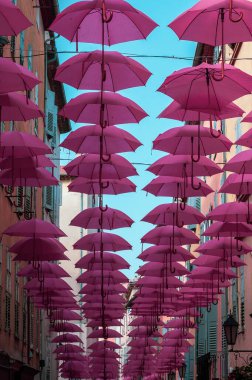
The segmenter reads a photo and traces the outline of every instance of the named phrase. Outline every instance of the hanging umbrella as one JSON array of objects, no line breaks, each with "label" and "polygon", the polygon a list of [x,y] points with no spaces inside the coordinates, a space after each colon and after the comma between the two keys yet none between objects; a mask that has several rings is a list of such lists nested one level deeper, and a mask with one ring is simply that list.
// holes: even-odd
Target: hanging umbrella
[{"label": "hanging umbrella", "polygon": [[1,133],[0,140],[0,157],[12,157],[21,158],[46,154],[52,154],[51,148],[47,145],[41,140],[35,136],[27,133],[15,131],[10,131],[12,132],[7,132]]},{"label": "hanging umbrella", "polygon": [[[70,290],[72,289],[63,279],[59,278],[45,278],[43,285],[45,290],[45,288],[61,290]],[[28,290],[31,289],[38,289],[41,287],[41,283],[38,279],[34,278],[33,279],[29,281],[24,285],[24,289]]]},{"label": "hanging umbrella", "polygon": [[85,361],[85,356],[79,353],[62,353],[64,354],[59,354],[56,356],[56,360],[65,361],[81,361],[81,362]]},{"label": "hanging umbrella", "polygon": [[153,149],[158,150],[164,151],[173,154],[191,154],[193,161],[197,162],[200,158],[200,156],[205,155],[205,156],[221,152],[225,152],[229,151],[232,146],[232,142],[223,135],[222,135],[217,139],[213,140],[210,129],[199,125],[186,125],[170,129],[165,132],[161,134],[154,140],[153,145]]},{"label": "hanging umbrella", "polygon": [[201,224],[205,219],[204,215],[198,210],[188,205],[186,207],[183,211],[178,208],[178,203],[169,203],[167,204],[163,204],[159,205],[149,212],[142,220],[149,223],[159,225],[174,225],[181,226],[180,224],[186,225],[195,224]]},{"label": "hanging umbrella", "polygon": [[207,214],[206,218],[210,220],[213,220],[225,222],[237,222],[235,223],[242,222],[250,222],[250,219],[248,219],[248,209],[246,204],[242,202],[230,202],[223,204],[219,205],[210,212]]},{"label": "hanging umbrella", "polygon": [[[52,263],[48,262],[42,262],[40,265],[39,270],[43,276],[44,277],[56,278],[65,277],[70,277],[70,276],[62,267],[57,264]],[[34,268],[32,264],[28,264],[28,265],[21,269],[17,274],[17,276],[22,277],[30,277],[30,278],[39,276],[38,275],[38,270],[34,269]]]},{"label": "hanging umbrella", "polygon": [[250,129],[240,137],[235,143],[237,145],[239,145],[247,147],[252,148],[252,130]]},{"label": "hanging umbrella", "polygon": [[133,220],[121,211],[109,207],[103,214],[99,207],[95,207],[93,208],[89,208],[84,210],[75,217],[70,223],[70,225],[75,226],[81,227],[87,229],[96,229],[101,228],[101,222],[104,229],[112,230],[117,228],[130,227],[134,223]]},{"label": "hanging umbrella", "polygon": [[[137,286],[141,286],[144,285],[144,287],[149,288],[159,288],[160,290],[160,286],[164,286],[165,285],[165,281],[163,278],[153,277],[145,277],[138,279],[136,283]],[[169,277],[168,280],[168,288],[174,288],[183,287],[184,285],[184,283],[175,277]]]},{"label": "hanging umbrella", "polygon": [[64,309],[59,311],[53,312],[52,311],[51,318],[51,319],[56,321],[57,320],[64,320],[64,321],[68,320],[75,321],[73,320],[80,321],[82,320],[82,317],[78,314],[75,312],[71,310],[64,310]]},{"label": "hanging umbrella", "polygon": [[70,344],[65,344],[56,348],[53,352],[54,353],[58,353],[56,354],[63,353],[77,353],[84,352],[83,348],[82,348],[79,346],[74,345],[75,344]]},{"label": "hanging umbrella", "polygon": [[82,340],[77,336],[73,334],[68,333],[64,333],[66,334],[59,335],[52,339],[52,343],[62,343],[66,342],[71,343],[77,342],[78,343],[82,343]]},{"label": "hanging umbrella", "polygon": [[23,169],[19,168],[14,170],[8,169],[2,170],[0,173],[0,183],[6,185],[16,187],[16,186],[31,187],[38,187],[58,185],[58,180],[47,170],[43,168],[29,168]]},{"label": "hanging umbrella", "polygon": [[177,246],[176,249],[176,255],[173,255],[170,246],[167,246],[159,245],[157,246],[153,246],[148,248],[141,253],[138,257],[140,259],[145,261],[158,262],[165,263],[167,260],[167,255],[170,261],[171,260],[173,261],[171,262],[182,261],[187,261],[191,260],[195,258],[191,253],[182,247]]},{"label": "hanging umbrella", "polygon": [[25,238],[20,240],[10,247],[9,250],[10,252],[22,255],[24,261],[29,260],[44,261],[47,256],[47,260],[59,260],[53,257],[57,256],[61,256],[59,255],[66,251],[66,249],[58,240],[50,238]]},{"label": "hanging umbrella", "polygon": [[32,218],[34,219],[20,221],[11,226],[4,230],[3,234],[11,236],[34,237],[32,238],[39,237],[50,237],[52,238],[63,237],[67,235],[54,224],[40,219]]},{"label": "hanging umbrella", "polygon": [[9,156],[0,160],[0,169],[9,169],[14,170],[18,168],[24,168],[51,167],[53,168],[57,166],[48,158],[48,157],[39,155],[41,156],[31,157],[28,156],[23,158],[19,157],[18,158]]},{"label": "hanging umbrella", "polygon": [[216,46],[222,45],[222,60],[225,61],[224,45],[226,44],[240,42],[251,41],[252,37],[252,29],[250,23],[252,12],[252,6],[248,0],[218,0],[214,2],[207,0],[201,0],[191,8],[176,18],[169,26],[178,36],[180,39],[200,42],[207,45]]},{"label": "hanging umbrella", "polygon": [[97,154],[88,154],[86,155],[82,155],[77,157],[65,166],[64,169],[69,176],[75,176],[82,177],[93,180],[102,178],[109,179],[122,179],[131,176],[139,175],[134,167],[128,160],[121,156],[117,155],[102,156],[102,158]]},{"label": "hanging umbrella", "polygon": [[[107,329],[106,332],[108,338],[120,338],[123,336],[120,333],[115,330],[109,329]],[[103,331],[102,329],[98,329],[89,334],[87,338],[102,338],[103,336]]]},{"label": "hanging umbrella", "polygon": [[[123,285],[119,284],[110,284],[107,282],[104,283],[104,288],[106,291],[107,295],[110,294],[126,293],[127,291],[127,290]],[[83,286],[79,293],[80,294],[90,294],[92,291],[92,294],[100,294],[101,296],[101,288],[100,284],[96,285],[88,284],[90,285],[87,285]]]},{"label": "hanging umbrella", "polygon": [[252,119],[252,111],[251,111],[240,121],[243,122],[251,123]]},{"label": "hanging umbrella", "polygon": [[238,174],[234,173],[230,175],[229,176],[221,187],[219,191],[219,193],[227,193],[239,195],[244,194],[251,194],[252,192],[252,174]]},{"label": "hanging umbrella", "polygon": [[110,233],[100,232],[95,232],[97,233],[92,233],[85,236],[78,240],[74,245],[74,249],[81,249],[89,251],[100,251],[102,245],[103,250],[106,251],[110,251],[131,250],[132,246],[124,239],[118,235]]},{"label": "hanging umbrella", "polygon": [[160,226],[162,227],[157,227],[146,233],[141,240],[142,243],[154,244],[159,245],[165,245],[171,243],[173,237],[174,239],[174,245],[194,244],[199,242],[199,238],[190,230],[185,228],[179,228],[176,226]]},{"label": "hanging umbrella", "polygon": [[102,150],[104,155],[107,155],[116,153],[129,152],[134,151],[142,145],[140,141],[136,139],[133,135],[124,130],[114,126],[110,126],[103,128],[99,125],[94,125],[90,126],[81,127],[74,131],[72,131],[60,145],[60,146],[81,154],[84,153],[88,153],[99,154],[101,147],[101,139],[102,141]]},{"label": "hanging umbrella", "polygon": [[105,93],[97,92],[88,93],[82,94],[73,99],[63,107],[59,113],[59,115],[77,122],[81,122],[95,124],[101,123],[101,112],[103,115],[102,125],[108,125],[130,123],[138,123],[148,115],[143,109],[131,100],[119,94],[106,92]]},{"label": "hanging umbrella", "polygon": [[[30,91],[37,85],[41,82],[34,74],[25,67],[18,64],[9,59],[0,57],[0,62],[0,94],[9,92],[22,91]],[[0,35],[6,35],[5,33]],[[3,25],[1,22],[1,26]]]},{"label": "hanging umbrella", "polygon": [[237,243],[236,239],[227,237],[220,237],[222,238],[211,240],[210,240],[198,246],[198,248],[194,251],[204,254],[216,255],[220,255],[222,254],[227,256],[227,255],[231,253],[231,255],[242,255],[248,253],[252,251],[252,248],[247,244],[241,241],[239,241],[239,250],[237,250]]},{"label": "hanging umbrella", "polygon": [[[106,326],[113,327],[118,327],[123,326],[122,323],[115,319],[109,320],[111,319],[108,319],[104,321],[106,325]],[[102,327],[103,323],[102,319],[99,319],[95,320],[88,322],[87,327],[91,327],[93,328],[98,327]]]},{"label": "hanging umbrella", "polygon": [[70,192],[77,192],[87,194],[101,194],[101,187],[102,185],[103,194],[109,194],[114,195],[126,193],[131,192],[136,192],[136,185],[127,178],[125,178],[118,180],[111,180],[105,179],[101,181],[101,183],[97,180],[91,180],[83,178],[77,178],[71,182],[68,186]]},{"label": "hanging umbrella", "polygon": [[102,270],[89,270],[91,271],[86,271],[77,277],[77,282],[80,283],[93,283],[93,280],[95,280],[95,283],[102,283],[104,279],[108,279],[112,283],[124,283],[128,282],[128,278],[122,273],[120,271],[114,270],[116,271]]},{"label": "hanging umbrella", "polygon": [[174,272],[172,273],[164,264],[160,263],[155,263],[151,262],[145,264],[135,272],[142,276],[150,276],[154,277],[159,276],[157,277],[174,276],[182,276],[190,273],[185,267],[178,263],[173,263]]},{"label": "hanging umbrella", "polygon": [[0,94],[0,121],[24,121],[40,117],[44,117],[43,112],[39,110],[38,106],[29,99],[27,99],[24,95],[17,93],[9,93],[5,94]]},{"label": "hanging umbrella", "polygon": [[120,256],[113,253],[105,252],[103,252],[103,257],[101,260],[99,253],[90,253],[84,256],[75,264],[76,268],[89,269],[91,269],[96,265],[103,263],[105,269],[107,264],[113,265],[114,270],[115,269],[128,269],[129,265],[125,259]]},{"label": "hanging umbrella", "polygon": [[222,107],[221,110],[198,111],[193,109],[187,109],[177,102],[173,101],[169,106],[162,111],[158,118],[165,118],[183,121],[208,121],[212,120],[213,121],[217,121],[225,119],[233,118],[242,116],[245,111],[233,103],[228,104]]},{"label": "hanging umbrella", "polygon": [[121,349],[121,346],[116,343],[112,341],[106,340],[102,340],[104,341],[99,341],[95,342],[90,345],[89,345],[88,349],[93,350],[105,349],[110,349],[112,350]]},{"label": "hanging umbrella", "polygon": [[221,237],[219,236],[226,237],[224,236],[242,237],[251,236],[252,234],[252,225],[241,222],[216,222],[212,224],[203,232],[202,236]]},{"label": "hanging umbrella", "polygon": [[61,332],[83,332],[83,330],[77,325],[73,323],[65,322],[58,324],[50,328],[50,331]]},{"label": "hanging umbrella", "polygon": [[[93,0],[86,2],[82,1],[71,5],[58,15],[52,24],[49,29],[65,37],[70,41],[76,41],[112,45],[118,43],[146,38],[156,26],[158,25],[147,16],[124,1],[120,0],[113,1],[111,0]],[[103,24],[107,25],[104,28]]]},{"label": "hanging umbrella", "polygon": [[26,18],[18,7],[9,0],[0,0],[0,35],[7,36],[16,36],[22,31],[26,29],[32,25],[32,23]]},{"label": "hanging umbrella", "polygon": [[[102,79],[104,91],[111,91],[116,92],[128,88],[145,85],[152,74],[142,65],[136,61],[115,51],[107,51],[103,52],[98,50],[80,54],[69,59],[59,66],[55,76],[55,80],[68,84],[78,89],[89,90],[100,90]],[[101,75],[105,72],[105,79]]]},{"label": "hanging umbrella", "polygon": [[252,150],[246,150],[239,153],[233,157],[224,165],[223,170],[223,171],[227,171],[234,172],[238,174],[252,174],[252,166],[251,162],[252,160]]},{"label": "hanging umbrella", "polygon": [[[125,300],[123,296],[122,295],[114,294],[112,295],[107,295],[106,298],[106,302],[109,303],[121,303],[121,304],[125,303]],[[101,301],[101,294],[100,296],[96,295],[84,295],[86,296],[82,297],[80,302],[87,302],[87,303],[91,301],[92,302],[97,303]]]},{"label": "hanging umbrella", "polygon": [[202,267],[223,268],[227,268],[230,266],[232,266],[236,268],[239,267],[247,265],[241,259],[237,257],[232,257],[232,263],[230,259],[225,260],[221,257],[215,256],[206,255],[202,255],[196,259],[192,262],[193,265]]}]

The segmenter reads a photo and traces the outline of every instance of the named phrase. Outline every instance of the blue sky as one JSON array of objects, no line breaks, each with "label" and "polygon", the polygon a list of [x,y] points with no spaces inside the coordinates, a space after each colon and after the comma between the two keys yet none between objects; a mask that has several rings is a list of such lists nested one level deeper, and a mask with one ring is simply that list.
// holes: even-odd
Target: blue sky
[{"label": "blue sky", "polygon": [[[140,124],[120,126],[137,137],[144,144],[134,153],[130,153],[124,156],[134,163],[152,163],[165,153],[152,151],[152,142],[159,134],[172,127],[181,125],[180,122],[156,118],[159,114],[171,101],[167,96],[156,91],[165,78],[174,71],[192,64],[190,60],[145,57],[136,59],[149,69],[153,74],[145,87],[123,90],[121,94],[130,98],[141,106],[149,115]],[[196,3],[196,0],[182,0],[173,2],[169,0],[129,0],[130,4],[148,15],[159,25],[146,40],[114,45],[110,49],[126,54],[130,54],[185,57],[194,57],[195,44],[188,41],[179,41],[176,35],[167,26],[175,17]],[[136,258],[141,252],[142,247],[140,240],[143,235],[154,226],[140,221],[150,210],[159,204],[170,202],[170,198],[160,197],[155,197],[141,190],[154,176],[146,171],[146,166],[135,165],[140,176],[131,178],[137,186],[137,192],[118,196],[106,196],[105,201],[109,206],[123,211],[136,221],[130,229],[122,229],[115,231],[129,241],[134,248],[130,251],[120,253],[131,264],[131,269],[126,274],[131,279],[142,262]],[[63,38],[59,38],[57,42],[58,51],[75,51],[75,44],[71,44]],[[85,44],[79,44],[79,51],[88,51],[99,49],[99,45]],[[81,93],[66,85],[67,101]],[[59,0],[60,9],[62,10],[74,2],[73,0]],[[73,54],[59,54],[62,63]],[[70,157],[68,152],[62,151],[64,158]],[[79,126],[72,123],[73,130]]]}]

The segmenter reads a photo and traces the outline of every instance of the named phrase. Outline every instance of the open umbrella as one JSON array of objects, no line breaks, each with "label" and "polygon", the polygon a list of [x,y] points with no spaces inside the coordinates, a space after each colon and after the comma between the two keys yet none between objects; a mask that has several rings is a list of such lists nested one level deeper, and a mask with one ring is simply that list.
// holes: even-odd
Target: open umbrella
[{"label": "open umbrella", "polygon": [[18,168],[26,168],[49,167],[53,168],[57,166],[48,158],[48,157],[40,155],[40,156],[33,157],[35,156],[28,156],[23,158],[19,157],[11,157],[11,156],[1,159],[0,164],[0,169],[9,169],[14,170]]},{"label": "open umbrella", "polygon": [[[98,50],[80,54],[69,59],[59,66],[55,76],[55,80],[68,84],[78,89],[89,90],[100,90],[102,80],[105,79],[103,85],[104,91],[111,91],[115,92],[123,89],[145,85],[152,74],[142,65],[136,61],[115,51],[107,51],[103,52]],[[101,78],[104,72],[106,73],[105,78]]]},{"label": "open umbrella", "polygon": [[58,325],[56,325],[53,327],[51,327],[51,331],[62,332],[83,332],[83,330],[76,324],[67,322],[63,322]]},{"label": "open umbrella", "polygon": [[0,0],[0,35],[7,36],[16,36],[22,31],[26,29],[32,25],[32,23],[26,18],[18,7],[9,0]]},{"label": "open umbrella", "polygon": [[40,117],[44,117],[43,111],[40,111],[37,105],[29,99],[27,99],[24,95],[17,93],[9,93],[5,94],[0,94],[0,121],[24,121]]},{"label": "open umbrella", "polygon": [[251,221],[248,217],[248,208],[245,202],[229,202],[217,206],[211,211],[207,214],[206,218],[210,220],[214,220],[224,222],[237,222],[235,223],[242,222],[251,222]]},{"label": "open umbrella", "polygon": [[63,107],[59,113],[59,115],[70,119],[76,122],[81,122],[95,124],[108,125],[130,123],[138,123],[148,115],[143,109],[130,99],[116,93],[111,93],[107,92],[103,93],[99,92],[92,92],[83,94],[82,94],[73,99]]},{"label": "open umbrella", "polygon": [[87,194],[100,194],[101,190],[101,183],[102,185],[103,194],[109,194],[114,195],[126,193],[131,192],[136,192],[136,185],[131,181],[127,178],[125,178],[118,180],[113,179],[109,180],[104,178],[101,182],[97,180],[91,180],[83,178],[75,178],[68,187],[70,192],[77,192]]},{"label": "open umbrella", "polygon": [[16,186],[33,187],[38,187],[58,185],[58,180],[47,170],[43,168],[19,168],[14,170],[8,169],[2,170],[0,173],[0,183],[6,185],[16,187]]},{"label": "open umbrella", "polygon": [[65,342],[72,343],[76,342],[78,343],[82,343],[82,340],[76,335],[68,333],[64,333],[66,334],[59,335],[52,339],[52,343],[61,343]]},{"label": "open umbrella", "polygon": [[[50,27],[51,30],[62,35],[70,41],[76,41],[94,43],[103,43],[107,45],[112,45],[118,43],[146,38],[157,25],[155,22],[141,12],[137,10],[128,3],[121,0],[92,0],[87,2],[82,1],[71,5],[58,15]],[[105,28],[103,24],[107,25]]]},{"label": "open umbrella", "polygon": [[81,127],[74,131],[73,130],[59,146],[69,149],[77,153],[91,153],[98,154],[100,153],[101,145],[102,143],[102,150],[104,155],[115,154],[113,153],[129,152],[134,151],[142,145],[140,141],[136,139],[133,135],[124,130],[114,126],[108,126],[102,129],[100,125],[94,125],[90,126]]},{"label": "open umbrella", "polygon": [[234,172],[238,174],[252,174],[252,166],[251,162],[252,158],[252,150],[246,150],[239,153],[233,157],[224,165],[223,170],[223,171],[227,171]]},{"label": "open umbrella", "polygon": [[105,252],[103,252],[103,257],[101,260],[99,253],[90,253],[84,256],[75,264],[76,268],[88,269],[92,269],[103,262],[104,268],[106,271],[106,266],[109,265],[114,266],[112,267],[116,270],[121,269],[128,269],[129,265],[125,259],[120,256],[113,253]]},{"label": "open umbrella", "polygon": [[[64,277],[70,277],[70,275],[59,265],[54,263],[46,262],[42,262],[39,267],[39,271],[40,271],[43,277],[57,278]],[[28,264],[28,265],[21,269],[17,274],[17,276],[24,277],[30,277],[30,278],[39,276],[38,275],[38,270],[34,269],[33,265],[32,264]]]},{"label": "open umbrella", "polygon": [[132,246],[124,239],[118,235],[110,233],[100,232],[95,232],[97,233],[92,233],[85,236],[78,240],[74,245],[74,249],[81,249],[91,251],[100,251],[102,246],[104,251],[113,251],[128,250],[132,249]]},{"label": "open umbrella", "polygon": [[[109,329],[107,329],[106,333],[108,338],[120,338],[123,336],[120,333],[115,330]],[[99,329],[94,331],[88,335],[88,338],[102,338],[103,336],[103,330],[101,329]]]},{"label": "open umbrella", "polygon": [[33,219],[20,221],[16,223],[4,230],[3,234],[11,236],[34,237],[49,237],[53,238],[63,237],[67,235],[54,224],[47,221],[42,220],[34,218]]}]

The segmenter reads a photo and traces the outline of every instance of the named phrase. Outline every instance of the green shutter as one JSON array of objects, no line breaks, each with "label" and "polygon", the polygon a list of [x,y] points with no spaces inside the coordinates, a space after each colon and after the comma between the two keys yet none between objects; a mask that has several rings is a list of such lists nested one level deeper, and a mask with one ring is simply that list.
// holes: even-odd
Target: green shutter
[{"label": "green shutter", "polygon": [[28,69],[28,70],[32,71],[33,66],[32,61],[32,53],[33,55],[32,50],[32,46],[30,43],[28,46],[28,55],[27,59],[28,67],[27,65]]},{"label": "green shutter", "polygon": [[[195,208],[199,210],[200,212],[201,206],[201,201],[200,197],[190,197],[192,198],[188,198],[187,204],[190,206]],[[188,226],[189,229],[194,230],[196,229],[196,224],[193,224]]]},{"label": "green shutter", "polygon": [[185,380],[194,380],[194,375],[195,357],[195,352],[194,347],[190,347],[189,351],[190,352],[186,353],[186,367],[187,365],[186,371]]},{"label": "green shutter", "polygon": [[53,139],[52,144],[56,143],[57,123],[57,115],[58,109],[56,105],[55,104],[55,93],[49,90],[47,92],[47,103],[46,128],[46,134],[51,138]]},{"label": "green shutter", "polygon": [[[232,288],[232,301],[233,311],[233,315],[236,321],[239,321],[239,312],[238,307],[239,309],[238,298],[238,283],[237,279],[233,279]],[[233,271],[235,274],[237,272],[235,268],[234,267]]]},{"label": "green shutter", "polygon": [[25,34],[23,33],[25,33],[23,30],[20,34],[20,64],[23,65],[24,63],[24,57],[25,41]]}]

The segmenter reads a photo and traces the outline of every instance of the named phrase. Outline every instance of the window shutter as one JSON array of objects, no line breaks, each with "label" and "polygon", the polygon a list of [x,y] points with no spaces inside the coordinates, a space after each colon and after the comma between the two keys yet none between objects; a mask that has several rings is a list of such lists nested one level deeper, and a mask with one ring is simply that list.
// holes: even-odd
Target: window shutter
[{"label": "window shutter", "polygon": [[[238,140],[241,136],[242,132],[241,123],[241,118],[238,118],[236,123],[235,130],[236,140]],[[242,148],[240,145],[236,145],[236,154],[240,152],[241,152]]]},{"label": "window shutter", "polygon": [[[227,197],[226,193],[221,193],[221,204],[222,204],[226,203],[227,199]],[[225,171],[222,175],[220,183],[220,185],[221,187],[224,183],[227,177],[226,173]]]},{"label": "window shutter", "polygon": [[53,208],[54,202],[54,187],[52,186],[46,186],[44,192],[44,205],[46,209],[52,211],[54,207]]},{"label": "window shutter", "polygon": [[217,316],[217,305],[212,305],[212,308],[210,313],[207,313],[207,320],[208,340],[207,338],[208,344],[208,353],[209,351],[212,355],[215,354],[216,354],[217,348],[217,327],[218,323]]},{"label": "window shutter", "polygon": [[203,317],[201,321],[198,326],[197,337],[197,356],[198,358],[205,355],[206,353],[207,348],[206,331],[206,310],[202,310]]},{"label": "window shutter", "polygon": [[49,90],[47,92],[47,106],[46,125],[46,133],[48,137],[52,139],[51,144],[52,142],[52,146],[56,143],[56,139],[57,123],[57,115],[58,109],[56,105],[55,104],[55,93]]},{"label": "window shutter", "polygon": [[25,42],[25,35],[23,30],[20,34],[20,64],[23,65],[24,63],[24,51],[25,45],[24,40]]},{"label": "window shutter", "polygon": [[241,294],[240,305],[240,325],[242,330],[244,330],[245,324],[245,269],[244,267],[240,267],[240,290]]},{"label": "window shutter", "polygon": [[194,372],[195,354],[194,347],[190,347],[189,351],[186,355],[186,366],[187,364],[185,380],[194,380]]},{"label": "window shutter", "polygon": [[28,66],[28,70],[32,71],[33,67],[32,60],[32,46],[30,43],[28,46],[28,55],[27,60],[28,64],[27,68]]},{"label": "window shutter", "polygon": [[[239,313],[238,306],[239,308],[238,301],[238,283],[237,279],[233,279],[232,292],[232,299],[233,311],[233,315],[237,322],[239,322]],[[234,273],[236,273],[236,269],[233,269]]]}]

